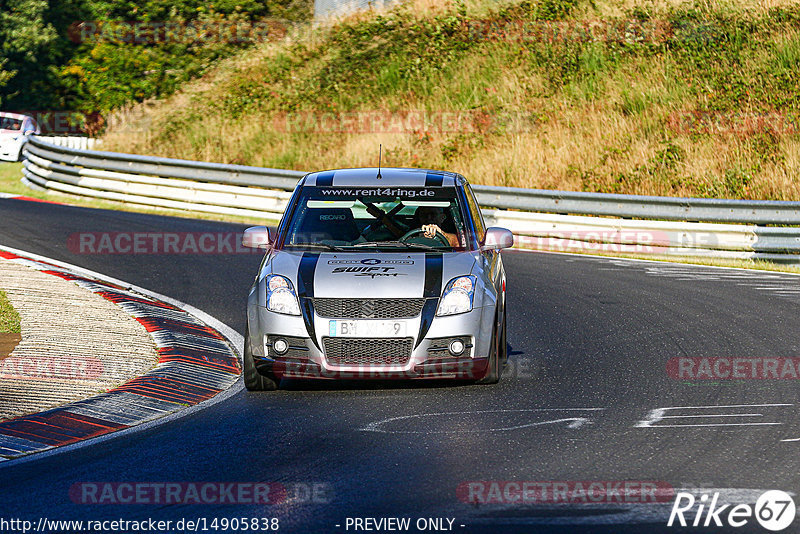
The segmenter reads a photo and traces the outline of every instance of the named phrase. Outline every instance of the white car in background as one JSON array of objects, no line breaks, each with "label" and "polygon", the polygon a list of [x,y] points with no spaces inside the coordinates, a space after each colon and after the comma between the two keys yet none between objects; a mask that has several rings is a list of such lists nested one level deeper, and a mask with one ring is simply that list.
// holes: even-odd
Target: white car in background
[{"label": "white car in background", "polygon": [[30,135],[39,134],[40,130],[35,120],[31,117],[26,115],[6,112],[0,112],[0,160],[11,161],[20,161],[23,147]]}]

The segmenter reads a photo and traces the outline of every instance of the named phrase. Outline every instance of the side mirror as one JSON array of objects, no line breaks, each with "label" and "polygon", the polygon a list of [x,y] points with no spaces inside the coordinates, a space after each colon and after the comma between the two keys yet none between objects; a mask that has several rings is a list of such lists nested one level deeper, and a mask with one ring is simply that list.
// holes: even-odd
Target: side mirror
[{"label": "side mirror", "polygon": [[514,235],[510,230],[499,227],[489,227],[486,231],[481,250],[499,250],[512,247],[514,243]]},{"label": "side mirror", "polygon": [[242,245],[246,247],[255,248],[261,248],[265,249],[269,247],[270,243],[270,238],[269,229],[264,226],[256,226],[245,229],[242,238]]}]

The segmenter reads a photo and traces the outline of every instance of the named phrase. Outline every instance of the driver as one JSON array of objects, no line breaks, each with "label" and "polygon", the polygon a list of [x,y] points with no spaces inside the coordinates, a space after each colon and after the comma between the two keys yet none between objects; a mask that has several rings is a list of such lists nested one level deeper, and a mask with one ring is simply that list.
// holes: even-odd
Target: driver
[{"label": "driver", "polygon": [[419,222],[426,238],[434,238],[437,232],[445,236],[449,244],[454,248],[460,246],[459,239],[455,234],[443,231],[440,226],[446,219],[446,212],[441,208],[433,206],[422,206],[416,210],[415,215]]}]

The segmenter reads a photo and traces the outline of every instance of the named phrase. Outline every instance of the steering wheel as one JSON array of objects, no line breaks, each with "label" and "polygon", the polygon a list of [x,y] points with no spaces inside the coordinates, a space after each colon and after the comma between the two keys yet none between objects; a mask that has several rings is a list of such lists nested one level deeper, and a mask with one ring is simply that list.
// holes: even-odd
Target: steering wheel
[{"label": "steering wheel", "polygon": [[[399,238],[399,241],[403,242],[426,232],[421,228],[414,228],[405,233],[402,237]],[[433,238],[425,238],[428,239],[433,239],[435,240],[444,246],[449,247],[450,245],[449,241],[445,235],[438,231],[437,231]]]}]

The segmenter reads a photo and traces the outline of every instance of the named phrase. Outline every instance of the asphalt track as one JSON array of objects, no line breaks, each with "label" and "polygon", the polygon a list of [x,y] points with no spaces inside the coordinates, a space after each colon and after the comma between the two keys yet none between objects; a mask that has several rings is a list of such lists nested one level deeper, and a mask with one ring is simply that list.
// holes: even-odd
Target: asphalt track
[{"label": "asphalt track", "polygon": [[[765,489],[800,493],[800,441],[782,441],[800,439],[800,384],[795,380],[681,381],[667,375],[667,362],[674,357],[794,357],[800,355],[800,277],[555,254],[504,252],[508,281],[508,337],[511,362],[499,386],[386,383],[345,384],[294,382],[274,393],[240,393],[203,411],[152,429],[23,464],[0,465],[0,519],[189,519],[223,517],[279,517],[281,532],[344,532],[349,517],[454,518],[454,532],[673,532],[664,526],[671,504],[466,504],[457,497],[458,486],[469,481],[657,481],[674,489],[693,488],[750,503]],[[0,243],[95,270],[186,302],[243,332],[246,294],[261,258],[256,255],[80,255],[68,251],[67,238],[75,232],[238,232],[244,226],[13,200],[0,200]],[[176,482],[279,482],[299,493],[276,505],[92,505],[72,502],[69,487],[80,482]],[[745,528],[717,530],[728,532],[767,532],[752,519]],[[301,490],[322,483],[325,493],[309,499]],[[652,410],[678,407],[661,413],[672,417],[655,421]],[[797,532],[799,519],[785,532]]]}]

